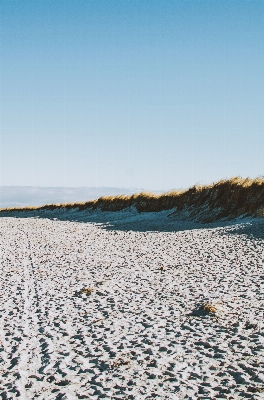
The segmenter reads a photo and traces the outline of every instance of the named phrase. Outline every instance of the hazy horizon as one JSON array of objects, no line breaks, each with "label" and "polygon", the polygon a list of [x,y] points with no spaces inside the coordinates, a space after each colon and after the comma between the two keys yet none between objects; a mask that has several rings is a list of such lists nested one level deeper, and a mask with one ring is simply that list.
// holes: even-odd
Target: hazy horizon
[{"label": "hazy horizon", "polygon": [[106,196],[137,193],[143,190],[143,188],[122,188],[100,187],[50,187],[28,186],[0,186],[0,208],[23,206],[39,206],[39,205],[55,203],[78,202],[96,199],[102,196]]}]

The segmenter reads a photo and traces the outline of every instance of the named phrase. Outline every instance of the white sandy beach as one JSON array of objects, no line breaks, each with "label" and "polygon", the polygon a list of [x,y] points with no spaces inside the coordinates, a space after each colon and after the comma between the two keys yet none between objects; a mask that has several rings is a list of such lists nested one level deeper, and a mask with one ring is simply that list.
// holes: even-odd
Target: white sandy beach
[{"label": "white sandy beach", "polygon": [[[251,219],[212,225],[206,228],[190,222],[166,218],[169,212],[138,214],[132,212],[108,213],[44,211],[0,218],[1,267],[0,348],[0,394],[3,399],[155,399],[261,399],[264,395],[264,219]],[[215,305],[216,312],[209,313],[202,309],[206,302]]]}]

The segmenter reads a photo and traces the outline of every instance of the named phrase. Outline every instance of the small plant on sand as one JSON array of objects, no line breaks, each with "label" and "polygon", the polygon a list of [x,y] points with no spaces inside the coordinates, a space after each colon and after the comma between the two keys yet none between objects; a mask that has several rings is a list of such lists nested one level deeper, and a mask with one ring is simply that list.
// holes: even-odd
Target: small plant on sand
[{"label": "small plant on sand", "polygon": [[250,387],[247,389],[251,392],[256,393],[264,393],[264,387],[260,388],[262,387]]},{"label": "small plant on sand", "polygon": [[208,312],[209,313],[216,313],[218,310],[216,306],[212,304],[211,304],[208,302],[206,302],[203,307],[204,311]]},{"label": "small plant on sand", "polygon": [[89,295],[93,292],[94,289],[89,287],[82,289],[82,294]]},{"label": "small plant on sand", "polygon": [[120,359],[118,359],[114,361],[113,360],[112,367],[114,369],[118,368],[122,366],[126,366],[130,364],[130,361],[126,359],[118,358]]}]

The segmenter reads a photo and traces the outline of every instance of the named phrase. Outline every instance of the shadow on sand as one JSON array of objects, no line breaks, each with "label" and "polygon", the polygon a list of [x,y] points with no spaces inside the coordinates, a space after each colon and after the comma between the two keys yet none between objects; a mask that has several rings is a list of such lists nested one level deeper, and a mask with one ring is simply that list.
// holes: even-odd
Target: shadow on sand
[{"label": "shadow on sand", "polygon": [[61,221],[65,221],[83,223],[91,223],[103,229],[109,230],[130,231],[145,232],[149,231],[162,232],[173,232],[197,229],[227,228],[222,234],[246,235],[259,239],[264,239],[264,219],[256,219],[250,218],[233,221],[220,221],[204,224],[185,219],[180,219],[176,217],[170,217],[172,210],[168,211],[154,212],[146,212],[140,213],[133,209],[128,209],[117,212],[105,212],[98,210],[93,211],[89,210],[81,211],[77,209],[65,210],[67,209],[57,209],[53,210],[43,210],[4,212],[0,212],[0,217],[27,218],[37,218]]},{"label": "shadow on sand", "polygon": [[227,233],[237,235],[245,235],[250,238],[253,239],[260,240],[264,240],[264,219],[262,218],[252,218],[249,222],[245,223],[246,222],[240,223],[236,223],[232,229],[228,229]]}]

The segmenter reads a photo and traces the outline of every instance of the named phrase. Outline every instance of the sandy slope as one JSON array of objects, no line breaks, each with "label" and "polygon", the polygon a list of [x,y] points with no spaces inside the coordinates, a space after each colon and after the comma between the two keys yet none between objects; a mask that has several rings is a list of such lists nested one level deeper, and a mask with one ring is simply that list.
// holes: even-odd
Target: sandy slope
[{"label": "sandy slope", "polygon": [[[106,212],[103,216],[60,213],[52,216],[61,220],[42,218],[0,218],[1,263],[0,390],[2,398],[41,399],[102,399],[163,399],[264,398],[264,335],[263,330],[264,294],[264,220],[256,220],[218,227],[194,229],[188,222],[171,221],[166,233],[165,215],[148,214],[136,218],[134,214],[112,213],[112,222]],[[216,305],[217,313],[207,313],[200,308],[208,301]],[[92,288],[91,294],[82,294],[83,288]],[[42,213],[41,217],[49,217]]]}]

